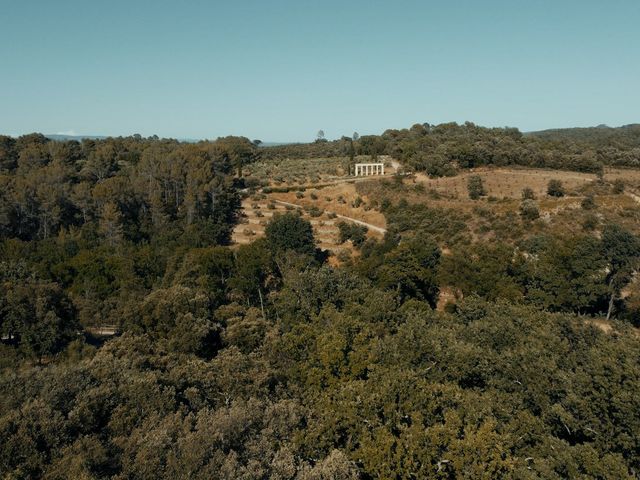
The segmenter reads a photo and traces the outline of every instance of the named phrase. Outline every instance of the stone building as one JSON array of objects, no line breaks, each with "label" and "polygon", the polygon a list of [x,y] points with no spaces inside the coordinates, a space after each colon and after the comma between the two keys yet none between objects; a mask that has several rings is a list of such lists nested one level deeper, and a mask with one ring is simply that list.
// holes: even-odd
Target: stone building
[{"label": "stone building", "polygon": [[356,163],[354,169],[354,176],[361,176],[384,175],[385,173],[385,168],[384,163]]}]

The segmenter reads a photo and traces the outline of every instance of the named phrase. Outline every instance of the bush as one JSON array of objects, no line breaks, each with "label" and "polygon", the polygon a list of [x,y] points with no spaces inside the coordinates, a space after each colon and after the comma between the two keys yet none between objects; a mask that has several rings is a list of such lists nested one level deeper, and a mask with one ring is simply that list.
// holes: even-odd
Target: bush
[{"label": "bush", "polygon": [[467,184],[467,188],[470,199],[474,200],[478,200],[482,196],[486,194],[484,187],[483,182],[481,177],[477,175],[474,175],[469,177]]},{"label": "bush", "polygon": [[596,208],[597,208],[597,206],[595,202],[594,197],[592,194],[588,194],[581,202],[581,208],[585,210],[592,210]]},{"label": "bush", "polygon": [[616,194],[620,194],[624,193],[625,187],[625,182],[621,179],[616,179],[613,183],[613,193]]},{"label": "bush", "polygon": [[526,199],[521,202],[520,208],[520,214],[523,219],[527,221],[532,221],[539,218],[540,214],[539,215],[539,210],[537,205],[532,199]]},{"label": "bush", "polygon": [[343,263],[349,262],[351,259],[351,255],[349,251],[347,250],[343,250],[338,253],[337,257],[340,262]]},{"label": "bush", "polygon": [[582,228],[586,231],[592,231],[596,229],[598,225],[599,221],[597,216],[593,214],[589,214],[591,215],[586,216],[582,224]]},{"label": "bush", "polygon": [[556,179],[552,179],[548,182],[547,191],[547,195],[555,197],[562,197],[566,194],[561,180]]},{"label": "bush", "polygon": [[274,216],[265,229],[265,235],[267,243],[274,252],[283,252],[290,250],[305,254],[313,254],[315,250],[315,242],[311,225],[307,220],[302,219],[299,215],[291,213]]},{"label": "bush", "polygon": [[316,206],[313,206],[307,210],[310,216],[315,218],[320,216],[323,214],[323,210],[322,210]]},{"label": "bush", "polygon": [[340,233],[340,244],[350,240],[355,247],[358,248],[363,244],[366,239],[366,234],[369,229],[365,226],[353,223],[339,222],[337,226],[338,226]]},{"label": "bush", "polygon": [[535,194],[532,188],[527,187],[522,190],[522,199],[525,200],[535,200]]},{"label": "bush", "polygon": [[299,191],[297,192],[296,193],[296,198],[299,199],[300,199],[304,198],[304,193],[303,193]]}]

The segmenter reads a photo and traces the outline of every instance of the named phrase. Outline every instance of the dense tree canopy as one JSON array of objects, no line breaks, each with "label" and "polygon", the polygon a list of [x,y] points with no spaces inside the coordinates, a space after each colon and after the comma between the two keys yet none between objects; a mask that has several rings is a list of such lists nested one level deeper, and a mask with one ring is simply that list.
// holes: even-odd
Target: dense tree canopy
[{"label": "dense tree canopy", "polygon": [[385,154],[401,160],[408,168],[425,172],[432,176],[453,176],[459,168],[471,168],[488,165],[504,166],[513,165],[582,171],[597,173],[602,169],[602,165],[640,166],[640,125],[636,124],[617,128],[572,129],[554,130],[524,134],[514,128],[484,128],[467,121],[463,124],[447,123],[438,125],[416,124],[407,129],[386,131],[381,135],[364,135],[357,138],[345,137],[337,141],[264,147],[263,154],[266,158],[304,158],[349,155],[350,148],[355,147],[355,154],[376,156]]},{"label": "dense tree canopy", "polygon": [[[454,210],[433,202],[411,203],[401,176],[380,186],[397,197],[374,199],[386,220],[387,234],[376,239],[360,224],[334,222],[345,248],[358,247],[342,260],[319,251],[310,222],[294,211],[265,219],[265,236],[245,245],[229,245],[241,198],[255,187],[241,177],[255,157],[328,154],[393,155],[409,167],[444,176],[481,165],[541,165],[590,171],[602,163],[627,163],[639,145],[627,130],[607,132],[595,139],[578,132],[559,143],[552,134],[524,135],[513,129],[484,129],[471,124],[421,125],[406,130],[300,145],[265,147],[238,136],[193,144],[139,137],[57,143],[38,134],[0,140],[0,475],[5,478],[161,479],[187,478],[258,479],[489,478],[494,479],[635,478],[640,470],[640,338],[634,325],[640,316],[632,288],[640,265],[640,240],[633,230],[596,216],[594,228],[563,233],[542,229],[538,204],[559,200],[525,191],[491,236],[479,237],[472,223],[492,217],[489,197],[470,202],[467,210]],[[595,202],[587,214],[604,216],[603,203]],[[357,209],[373,208],[371,198],[358,197]],[[572,212],[587,213],[578,199]],[[433,195],[411,186],[416,195]]]}]

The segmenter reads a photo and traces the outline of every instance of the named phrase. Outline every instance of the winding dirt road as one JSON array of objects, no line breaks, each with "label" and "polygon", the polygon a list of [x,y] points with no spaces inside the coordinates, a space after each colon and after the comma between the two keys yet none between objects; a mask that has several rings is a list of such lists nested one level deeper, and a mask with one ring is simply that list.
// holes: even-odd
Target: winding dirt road
[{"label": "winding dirt road", "polygon": [[[386,229],[363,221],[342,215],[336,213],[336,217],[342,219],[364,226],[372,230],[382,234],[384,234],[388,231]],[[300,205],[280,200],[274,200],[275,203],[277,203],[299,209],[303,209],[304,208]]]}]

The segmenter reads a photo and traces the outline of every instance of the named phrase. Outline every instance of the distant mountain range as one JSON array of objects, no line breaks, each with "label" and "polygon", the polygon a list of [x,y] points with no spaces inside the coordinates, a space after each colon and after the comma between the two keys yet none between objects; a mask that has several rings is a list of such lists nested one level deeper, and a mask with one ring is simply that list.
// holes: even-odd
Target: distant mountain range
[{"label": "distant mountain range", "polygon": [[[632,135],[637,136],[640,132],[640,123],[635,123],[617,127],[612,127],[602,124],[592,127],[557,128],[535,131],[523,132],[523,135],[541,138],[551,140],[577,140],[594,139],[622,135]],[[107,135],[79,135],[57,134],[45,134],[44,136],[52,140],[61,141],[81,141],[85,139],[90,139],[97,140],[112,137]],[[284,145],[295,143],[305,143],[303,142],[262,142],[260,145],[264,147]],[[195,143],[205,139],[181,138],[177,138],[178,142]]]},{"label": "distant mountain range", "polygon": [[52,140],[61,141],[66,141],[75,140],[80,141],[86,139],[91,139],[95,140],[108,138],[108,136],[94,135],[76,135],[54,134],[45,134],[44,136]]},{"label": "distant mountain range", "polygon": [[607,135],[614,133],[634,133],[640,130],[640,124],[636,123],[621,126],[619,127],[613,127],[603,124],[593,127],[583,127],[563,128],[549,129],[537,131],[524,132],[524,135],[543,137],[573,137],[577,138],[582,137],[589,137]]}]

